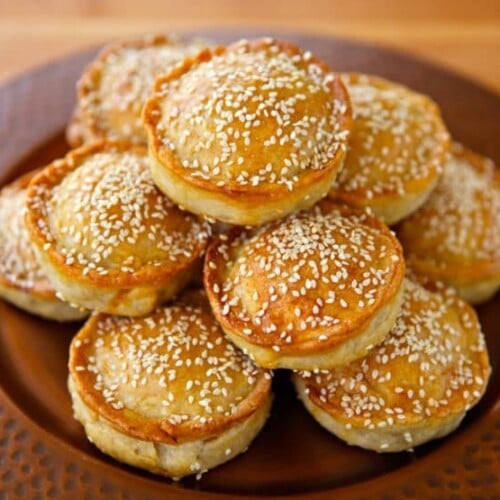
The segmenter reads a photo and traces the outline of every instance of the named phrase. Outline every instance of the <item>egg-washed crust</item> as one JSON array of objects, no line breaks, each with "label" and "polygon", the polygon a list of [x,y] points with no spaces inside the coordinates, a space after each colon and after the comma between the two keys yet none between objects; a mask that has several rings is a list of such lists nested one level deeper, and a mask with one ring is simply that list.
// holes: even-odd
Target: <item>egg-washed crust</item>
[{"label": "egg-washed crust", "polygon": [[[474,309],[453,294],[434,293],[407,279],[405,297],[399,318],[388,336],[364,358],[334,370],[298,372],[293,376],[302,398],[309,400],[307,406],[313,415],[315,406],[326,413],[319,415],[322,424],[335,430],[338,435],[352,444],[369,444],[379,451],[400,451],[449,432],[459,423],[464,413],[479,401],[486,389],[491,370],[485,341]],[[400,442],[389,444],[398,433],[402,435]]]},{"label": "egg-washed crust", "polygon": [[[342,74],[342,79],[347,87],[359,85],[367,85],[379,92],[395,92],[401,96],[392,98],[402,106],[402,95],[408,100],[408,106],[426,115],[422,122],[423,130],[413,131],[414,138],[406,129],[385,129],[396,119],[405,124],[404,118],[387,116],[393,110],[387,107],[377,111],[377,106],[385,101],[376,99],[368,101],[374,109],[366,110],[366,103],[358,104],[355,95],[351,94],[351,101],[353,112],[353,127],[350,138],[350,148],[346,156],[343,169],[337,178],[329,194],[332,199],[352,205],[369,207],[389,224],[394,224],[414,211],[425,202],[437,182],[450,147],[450,136],[443,122],[438,105],[429,98],[406,87],[375,76],[353,73]],[[388,137],[397,139],[404,144],[395,147],[403,147],[405,142],[409,142],[408,158],[399,154],[393,157]],[[362,168],[380,173],[380,179],[373,181],[364,176]],[[420,148],[425,146],[425,154],[417,153]],[[430,140],[435,141],[432,148],[427,144]],[[410,167],[409,162],[421,162]],[[387,117],[387,126],[383,123]],[[408,119],[408,126],[413,126]],[[424,156],[421,160],[418,156]]]},{"label": "egg-washed crust", "polygon": [[431,291],[440,293],[456,295],[471,305],[478,305],[488,301],[493,297],[500,288],[500,277],[495,275],[483,279],[466,281],[464,280],[459,281],[452,278],[447,279],[440,276],[436,276],[432,277],[430,272],[424,273],[413,267],[407,267],[407,276],[413,281],[417,282],[425,288]]},{"label": "egg-washed crust", "polygon": [[[232,426],[246,419],[265,403],[269,397],[271,386],[271,373],[253,365],[257,374],[254,382],[254,386],[245,398],[237,402],[236,410],[229,414],[217,414],[206,419],[192,419],[172,422],[167,418],[149,418],[127,407],[121,402],[117,405],[110,388],[99,388],[99,374],[92,363],[96,363],[94,350],[98,336],[98,325],[113,317],[102,314],[94,314],[86,323],[71,343],[70,350],[69,369],[79,396],[89,408],[105,418],[117,430],[135,438],[164,443],[175,444],[218,435]],[[201,308],[202,314],[209,315],[212,319],[213,325],[217,326],[211,312],[204,293],[196,291],[186,293],[172,305],[158,309],[146,317],[132,319],[115,317],[119,321],[128,321],[135,324],[155,322],[155,315],[161,316],[163,309],[174,309],[185,306],[190,318],[199,316],[195,308]],[[170,348],[182,350],[173,344],[167,348],[164,358],[171,358],[172,365],[161,366],[165,378],[172,369],[177,374],[186,360],[178,359],[176,354],[171,352]],[[212,372],[211,378],[205,374],[207,380],[220,380],[214,368],[219,369],[219,364],[212,359],[211,362]],[[191,378],[196,378],[197,366],[196,360],[192,359],[188,368]],[[246,357],[227,341],[219,327],[220,338],[240,357]],[[136,387],[140,385],[140,378],[148,376],[147,366],[142,366]],[[186,385],[186,389],[172,396],[186,399],[190,389]],[[135,337],[128,335],[130,342],[134,338],[138,339],[139,330],[129,330]],[[164,384],[165,400],[168,395],[168,381]],[[209,351],[211,344],[200,337],[199,343],[204,341]],[[138,344],[137,355],[146,355]],[[207,397],[209,398],[214,386],[210,386]],[[136,362],[141,363],[141,357]]]},{"label": "egg-washed crust", "polygon": [[[4,272],[0,273],[0,284],[6,288],[12,288],[24,292],[41,299],[52,299],[56,300],[56,293],[47,277],[41,281],[37,279],[30,280],[30,285],[23,285],[16,281],[7,277]],[[1,193],[3,197],[16,194],[22,190],[26,190],[31,180],[40,170],[36,170],[28,172],[15,180],[15,181],[3,188]],[[0,265],[0,271],[1,271],[4,264],[3,261]],[[4,224],[8,221],[1,221]],[[33,259],[35,259],[35,255],[33,253]],[[4,252],[1,249],[0,254]]]},{"label": "egg-washed crust", "polygon": [[[261,39],[252,41],[242,41],[227,47],[218,47],[204,50],[194,57],[187,58],[180,64],[173,68],[165,75],[156,80],[154,89],[155,93],[148,100],[143,109],[143,120],[148,132],[149,151],[153,158],[165,168],[191,185],[209,192],[219,194],[230,203],[240,203],[249,207],[281,198],[286,199],[293,191],[301,189],[306,191],[341,167],[347,143],[347,136],[351,126],[351,114],[349,96],[339,77],[333,74],[326,64],[308,53],[304,53],[298,48],[290,43],[268,39]],[[343,112],[339,112],[340,128],[346,132],[339,141],[334,157],[324,163],[323,168],[309,169],[300,173],[298,182],[291,188],[283,184],[268,181],[264,177],[254,184],[250,182],[244,184],[232,178],[218,183],[212,180],[194,176],[184,167],[176,151],[168,148],[162,141],[163,138],[156,128],[161,120],[161,103],[164,98],[164,88],[199,66],[225,54],[251,53],[269,50],[276,47],[279,52],[298,59],[295,63],[307,67],[313,65],[326,75],[332,74],[327,86],[331,89],[332,100],[337,100],[343,108]],[[252,161],[251,151],[245,155]],[[245,197],[241,201],[238,197]]]},{"label": "egg-washed crust", "polygon": [[[69,128],[67,134],[69,143],[73,145],[73,139],[78,145],[89,140],[108,137],[117,139],[126,140],[142,145],[147,145],[146,134],[142,137],[137,134],[116,135],[116,131],[110,129],[99,116],[98,108],[104,104],[100,101],[96,103],[92,101],[91,96],[99,89],[102,72],[108,60],[120,51],[126,49],[134,49],[139,50],[155,47],[171,47],[188,46],[192,43],[201,50],[203,46],[201,40],[188,40],[165,34],[153,34],[112,43],[103,48],[96,59],[90,63],[84,71],[77,85],[78,97],[78,106],[77,121],[72,121],[69,125],[77,125],[72,132]],[[140,112],[136,119],[140,121]],[[79,144],[77,140],[84,141]]]},{"label": "egg-washed crust", "polygon": [[[414,273],[424,276],[433,281],[441,281],[452,286],[465,289],[479,285],[497,281],[500,287],[500,172],[491,160],[473,152],[455,142],[452,147],[452,158],[466,162],[477,175],[476,180],[483,183],[483,187],[469,186],[474,190],[474,200],[469,199],[462,190],[456,192],[445,184],[447,177],[443,175],[441,180],[428,202],[396,228],[397,234],[403,246],[407,263]],[[467,211],[467,203],[476,203],[481,222],[489,231],[487,241],[483,242],[483,248],[477,248],[473,250],[485,254],[473,260],[464,255],[460,262],[450,262],[448,258],[458,256],[461,248],[460,244],[455,244],[453,251],[447,246],[447,234],[450,230],[460,234],[467,225],[467,220],[457,211],[456,206]],[[434,221],[432,226],[443,234],[438,243],[443,245],[442,255],[433,254],[431,250],[425,255],[415,252],[415,245],[426,238],[426,221]],[[451,194],[455,206],[443,205],[441,212],[437,212],[435,204],[445,203]],[[487,206],[479,207],[478,196],[483,204],[487,202]],[[451,220],[445,217],[448,210]]]},{"label": "egg-washed crust", "polygon": [[[386,244],[386,251],[391,254],[391,268],[380,294],[371,304],[366,295],[356,295],[360,302],[355,305],[348,318],[329,326],[317,328],[308,327],[301,331],[297,325],[289,333],[293,334],[293,339],[290,343],[282,333],[287,330],[287,320],[276,325],[276,319],[266,312],[257,314],[260,319],[258,324],[241,318],[247,314],[240,304],[230,305],[233,298],[224,288],[224,283],[232,268],[237,264],[239,256],[249,241],[257,235],[263,240],[287,220],[274,222],[253,231],[235,228],[227,235],[221,235],[212,242],[206,253],[204,267],[204,285],[214,313],[222,327],[244,341],[267,349],[278,356],[290,354],[302,355],[315,354],[330,350],[361,334],[368,328],[375,317],[386,306],[395,301],[401,290],[405,271],[405,266],[401,247],[393,234],[385,224],[364,210],[336,204],[328,200],[323,200],[312,209],[301,214],[328,214],[336,211],[341,217],[352,218],[371,235],[375,237],[380,245],[375,251],[371,251],[372,257],[376,259],[381,246]],[[296,298],[295,319],[299,322],[318,308],[317,315],[320,321],[319,309],[324,306],[329,310],[321,314],[336,318],[336,312],[344,311],[354,305],[345,303],[341,293],[329,303],[330,296],[319,297],[322,307],[317,306],[318,297],[309,299],[307,295],[315,293],[313,289]],[[275,294],[284,296],[291,293],[288,287],[306,289],[309,284],[318,278],[314,276],[314,271],[307,271],[294,286],[287,278],[282,280],[272,276],[255,283],[255,291],[260,295],[268,296],[269,288],[273,288]],[[350,274],[348,283],[353,284],[353,280],[358,279],[359,287],[364,279],[361,274],[368,269],[355,268],[353,265],[352,272],[358,271],[359,275]],[[328,275],[328,271],[324,271],[325,280],[331,279],[334,287],[339,277]],[[275,321],[272,331],[263,332],[264,324]],[[266,300],[260,306],[266,309],[273,299]],[[259,257],[265,258],[267,250],[265,246]],[[273,262],[269,261],[269,275],[273,270]],[[287,290],[281,292],[277,291],[286,283]],[[285,270],[292,275],[294,271],[290,269]],[[319,238],[323,238],[324,234],[318,233]],[[324,242],[324,247],[328,247],[328,242]],[[310,335],[316,330],[318,335]]]},{"label": "egg-washed crust", "polygon": [[[139,287],[156,287],[167,286],[176,278],[191,271],[205,250],[208,243],[210,231],[206,223],[201,223],[207,230],[204,238],[198,238],[191,255],[175,262],[167,261],[161,266],[146,264],[132,272],[124,272],[121,268],[107,269],[105,274],[79,263],[76,258],[71,264],[66,264],[66,257],[58,250],[58,241],[52,241],[53,236],[50,231],[46,204],[51,195],[51,191],[68,175],[77,169],[88,157],[101,152],[129,152],[133,154],[146,155],[145,147],[131,145],[127,142],[102,139],[67,153],[65,158],[55,161],[39,173],[32,181],[28,190],[26,222],[33,242],[41,253],[59,273],[69,280],[107,290],[128,289]],[[196,217],[186,213],[184,217],[197,221]],[[173,204],[171,209],[178,210]]]},{"label": "egg-washed crust", "polygon": [[[23,227],[16,227],[14,231],[20,231],[15,235],[10,235],[16,239],[8,248],[0,248],[0,297],[28,312],[50,319],[60,321],[76,321],[86,317],[88,312],[73,307],[57,298],[54,288],[43,272],[35,257],[34,249],[27,248],[32,245],[28,236],[23,234]],[[20,196],[27,188],[31,179],[40,171],[36,170],[25,174],[1,190],[2,204],[8,202],[9,198]],[[17,206],[16,200],[12,200],[11,208],[16,213],[10,213],[15,217],[20,217],[19,222],[23,225],[22,212],[22,207]],[[10,224],[10,220],[2,219],[1,223],[5,225]],[[25,244],[26,248],[21,249],[22,255],[19,254],[19,245]],[[27,263],[25,259],[29,259],[31,263]],[[0,237],[0,245],[3,237]]]},{"label": "egg-washed crust", "polygon": [[88,439],[104,453],[124,463],[147,470],[153,473],[177,479],[195,474],[198,480],[200,475],[215,467],[232,459],[240,453],[244,453],[261,430],[269,416],[272,405],[273,394],[269,393],[264,402],[253,414],[217,435],[205,439],[201,438],[183,443],[168,444],[134,438],[117,430],[103,417],[88,407],[82,400],[75,388],[73,379],[70,375],[68,382],[68,386],[72,400],[74,416],[83,426]]},{"label": "egg-washed crust", "polygon": [[31,314],[50,320],[60,322],[72,322],[82,320],[89,316],[89,312],[84,309],[73,306],[66,302],[57,298],[48,298],[42,297],[8,286],[6,286],[0,281],[0,298]]}]

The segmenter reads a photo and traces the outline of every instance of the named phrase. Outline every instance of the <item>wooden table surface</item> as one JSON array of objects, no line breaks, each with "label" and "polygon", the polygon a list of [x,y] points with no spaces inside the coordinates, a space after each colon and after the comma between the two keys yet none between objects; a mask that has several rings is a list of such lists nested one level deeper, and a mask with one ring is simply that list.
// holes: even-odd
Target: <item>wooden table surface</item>
[{"label": "wooden table surface", "polygon": [[0,83],[31,67],[95,44],[134,33],[164,31],[182,32],[216,27],[227,28],[243,27],[264,29],[273,34],[291,31],[347,37],[398,48],[424,57],[469,76],[500,92],[500,0],[232,0],[0,0]]}]

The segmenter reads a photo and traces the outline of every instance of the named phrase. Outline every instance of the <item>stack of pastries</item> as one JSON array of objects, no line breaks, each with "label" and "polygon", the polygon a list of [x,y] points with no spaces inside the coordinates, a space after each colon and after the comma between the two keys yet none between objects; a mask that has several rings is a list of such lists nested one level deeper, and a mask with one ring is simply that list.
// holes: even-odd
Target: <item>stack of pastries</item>
[{"label": "stack of pastries", "polygon": [[490,374],[488,354],[476,313],[466,302],[479,303],[493,296],[500,287],[500,176],[492,162],[451,141],[436,102],[407,88],[368,74],[335,74],[321,59],[291,44],[271,39],[243,40],[223,48],[204,41],[157,36],[120,42],[105,49],[85,71],[78,85],[78,102],[66,134],[72,149],[66,156],[4,188],[0,195],[0,295],[23,309],[61,322],[91,316],[71,342],[68,383],[75,415],[96,447],[118,460],[172,478],[202,473],[244,452],[263,427],[272,408],[272,369],[287,369],[304,406],[321,425],[347,443],[380,452],[402,451],[451,432],[484,394]]}]

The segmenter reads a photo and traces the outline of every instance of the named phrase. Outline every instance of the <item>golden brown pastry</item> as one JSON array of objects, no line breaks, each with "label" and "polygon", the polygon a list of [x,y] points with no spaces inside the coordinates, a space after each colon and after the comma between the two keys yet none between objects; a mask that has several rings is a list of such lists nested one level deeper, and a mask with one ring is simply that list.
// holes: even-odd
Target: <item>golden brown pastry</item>
[{"label": "golden brown pastry", "polygon": [[194,58],[189,58],[156,81],[154,95],[147,101],[143,111],[143,119],[147,129],[152,175],[159,188],[181,206],[193,212],[227,223],[241,225],[257,225],[313,205],[319,199],[325,196],[343,162],[351,121],[351,113],[348,95],[339,78],[320,60],[290,44],[269,39],[241,41],[226,48],[221,47],[204,51]]},{"label": "golden brown pastry", "polygon": [[56,297],[56,292],[38,263],[35,257],[32,244],[28,236],[24,220],[25,210],[26,189],[31,179],[36,172],[29,172],[4,188],[0,192],[0,297],[31,313],[50,319],[61,321],[72,321],[82,319],[89,314],[85,311],[71,306]]},{"label": "golden brown pastry", "polygon": [[54,162],[33,179],[27,194],[27,226],[42,267],[58,292],[67,300],[83,307],[109,313],[134,316],[146,314],[163,301],[171,298],[189,282],[199,265],[210,235],[210,226],[178,208],[156,188],[151,177],[145,148],[125,143],[101,140],[71,152],[63,159]]},{"label": "golden brown pastry", "polygon": [[325,200],[313,208],[266,225],[253,231],[234,231],[228,236],[222,235],[212,243],[207,251],[204,267],[204,285],[216,318],[230,339],[252,357],[259,365],[269,368],[311,369],[338,366],[363,356],[393,328],[400,306],[405,268],[401,247],[392,232],[378,219],[361,210],[337,205]]},{"label": "golden brown pastry", "polygon": [[74,147],[93,139],[106,137],[127,140],[137,144],[147,144],[146,134],[140,118],[142,107],[147,97],[151,92],[155,79],[166,72],[187,56],[194,55],[207,46],[206,42],[199,40],[184,40],[164,35],[151,35],[117,42],[106,47],[92,63],[85,70],[78,84],[78,100],[77,109],[68,127],[67,136],[69,143]]},{"label": "golden brown pastry", "polygon": [[450,286],[454,287],[462,298],[475,304],[488,300],[500,287],[500,174],[492,161],[468,150],[458,144],[454,144],[451,158],[445,165],[443,174],[437,186],[426,203],[421,208],[398,227],[398,236],[403,245],[409,266],[415,274],[437,281],[441,281]]},{"label": "golden brown pastry", "polygon": [[447,435],[458,426],[468,410],[477,403],[485,391],[490,373],[488,356],[482,333],[474,310],[459,298],[433,293],[408,280],[406,284],[402,310],[394,327],[388,336],[365,357],[346,366],[323,372],[302,372],[294,375],[294,381],[300,398],[313,417],[325,428],[349,444],[381,452],[395,452],[410,449],[427,441]]},{"label": "golden brown pastry", "polygon": [[355,206],[369,207],[390,226],[406,217],[423,204],[436,184],[449,147],[449,135],[442,120],[439,108],[432,100],[405,87],[373,76],[358,74],[343,74],[342,78],[349,91],[353,112],[353,128],[344,167],[337,178],[329,195],[333,199]]},{"label": "golden brown pastry", "polygon": [[75,416],[83,425],[89,439],[105,453],[123,462],[160,474],[176,478],[201,473],[231,459],[246,449],[262,428],[269,414],[272,400],[270,373],[254,365],[249,358],[227,341],[212,315],[205,294],[190,292],[172,305],[159,308],[144,318],[128,318],[95,314],[73,340],[70,348],[69,383]]}]

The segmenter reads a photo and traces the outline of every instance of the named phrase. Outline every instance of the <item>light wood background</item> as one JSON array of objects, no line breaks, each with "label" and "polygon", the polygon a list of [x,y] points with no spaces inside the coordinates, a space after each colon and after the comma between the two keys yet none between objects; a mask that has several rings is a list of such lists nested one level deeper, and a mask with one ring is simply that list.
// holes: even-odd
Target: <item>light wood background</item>
[{"label": "light wood background", "polygon": [[33,66],[101,42],[133,33],[163,31],[183,32],[206,28],[244,27],[264,29],[273,34],[290,31],[333,35],[372,42],[398,48],[419,55],[472,77],[500,92],[500,0],[262,0],[4,0],[0,0],[0,82],[12,77]]}]

